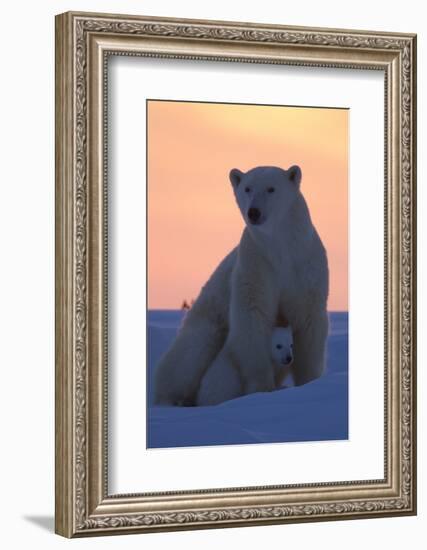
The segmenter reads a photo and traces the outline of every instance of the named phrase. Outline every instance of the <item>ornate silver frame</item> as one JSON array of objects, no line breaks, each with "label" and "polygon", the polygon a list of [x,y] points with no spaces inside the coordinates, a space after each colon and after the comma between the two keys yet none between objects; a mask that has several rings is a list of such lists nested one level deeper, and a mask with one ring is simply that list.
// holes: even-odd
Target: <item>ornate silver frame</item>
[{"label": "ornate silver frame", "polygon": [[[416,148],[416,36],[410,34],[303,28],[225,22],[186,20],[71,12],[56,16],[56,511],[56,532],[66,537],[156,531],[416,514]],[[385,72],[386,257],[386,371],[385,478],[380,480],[288,486],[123,495],[109,495],[107,485],[106,375],[105,202],[106,109],[105,62],[107,55],[133,55],[257,63],[290,64],[324,67],[366,68]]]}]

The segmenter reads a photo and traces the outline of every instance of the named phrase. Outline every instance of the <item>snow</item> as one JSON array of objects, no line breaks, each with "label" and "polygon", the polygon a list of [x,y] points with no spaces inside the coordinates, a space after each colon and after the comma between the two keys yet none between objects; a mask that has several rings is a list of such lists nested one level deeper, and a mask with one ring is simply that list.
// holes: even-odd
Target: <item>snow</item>
[{"label": "snow", "polygon": [[149,448],[284,442],[339,440],[348,439],[348,312],[333,312],[329,314],[330,324],[327,352],[327,370],[321,378],[303,386],[284,388],[273,392],[252,394],[210,407],[161,407],[152,405],[153,371],[160,357],[172,342],[185,312],[171,310],[150,310],[148,314],[148,427],[147,444]]}]

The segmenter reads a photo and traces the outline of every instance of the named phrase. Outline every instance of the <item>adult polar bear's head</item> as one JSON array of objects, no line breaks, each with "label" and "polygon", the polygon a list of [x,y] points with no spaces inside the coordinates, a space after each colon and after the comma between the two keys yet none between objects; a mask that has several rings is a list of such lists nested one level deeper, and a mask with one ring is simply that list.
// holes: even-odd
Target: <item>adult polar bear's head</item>
[{"label": "adult polar bear's head", "polygon": [[231,170],[229,177],[233,187],[237,203],[247,226],[252,229],[258,228],[264,231],[268,232],[289,217],[289,212],[293,209],[295,202],[303,200],[299,190],[301,179],[301,169],[297,166],[292,166],[287,170],[277,167],[256,167],[245,173],[235,168]]}]

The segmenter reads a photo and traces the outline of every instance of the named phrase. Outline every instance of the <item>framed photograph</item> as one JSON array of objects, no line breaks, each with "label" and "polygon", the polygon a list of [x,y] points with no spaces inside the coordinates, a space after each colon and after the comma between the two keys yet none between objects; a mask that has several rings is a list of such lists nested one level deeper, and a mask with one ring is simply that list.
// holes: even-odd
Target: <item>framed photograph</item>
[{"label": "framed photograph", "polygon": [[68,537],[406,515],[416,514],[416,35],[407,34],[67,12],[56,17],[56,533]]}]

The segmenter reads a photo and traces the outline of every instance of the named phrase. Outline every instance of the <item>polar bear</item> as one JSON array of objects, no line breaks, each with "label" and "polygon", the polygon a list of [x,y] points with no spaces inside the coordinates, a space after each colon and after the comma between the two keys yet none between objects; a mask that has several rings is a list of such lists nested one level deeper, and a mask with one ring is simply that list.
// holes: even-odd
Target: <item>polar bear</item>
[{"label": "polar bear", "polygon": [[285,327],[276,327],[273,332],[271,344],[271,357],[273,362],[275,377],[275,385],[276,389],[280,388],[283,384],[283,382],[291,377],[293,378],[293,374],[291,369],[293,361],[293,343],[292,330],[290,326]]},{"label": "polar bear", "polygon": [[[227,400],[235,398],[243,395],[243,388],[238,371],[220,354],[207,371],[205,375],[202,379],[196,400],[196,405],[201,406],[215,405]],[[276,327],[273,331],[270,349],[270,358],[273,364],[275,380],[275,389],[280,389],[284,380],[291,374],[291,367],[293,359],[292,331],[290,327]]]},{"label": "polar bear", "polygon": [[194,402],[203,376],[216,359],[224,360],[236,370],[244,394],[273,390],[275,386],[274,366],[270,358],[270,345],[273,331],[283,318],[292,327],[294,352],[294,379],[296,385],[301,385],[321,376],[325,367],[325,350],[328,331],[327,303],[329,282],[327,255],[321,240],[311,220],[309,210],[300,188],[302,174],[299,166],[291,166],[288,170],[272,166],[260,166],[245,172],[233,168],[229,176],[237,203],[242,215],[245,225],[239,245],[224,258],[205,285],[188,313],[172,345],[161,359],[155,371],[155,386],[154,403],[166,405],[180,405]]}]

